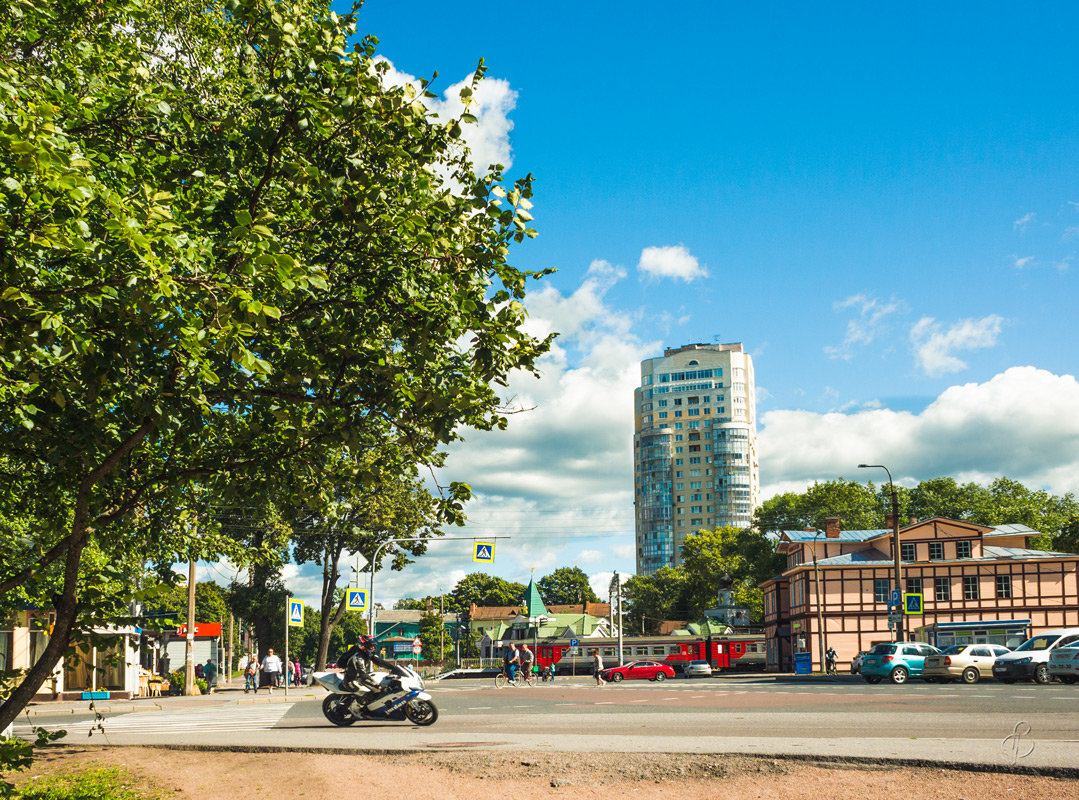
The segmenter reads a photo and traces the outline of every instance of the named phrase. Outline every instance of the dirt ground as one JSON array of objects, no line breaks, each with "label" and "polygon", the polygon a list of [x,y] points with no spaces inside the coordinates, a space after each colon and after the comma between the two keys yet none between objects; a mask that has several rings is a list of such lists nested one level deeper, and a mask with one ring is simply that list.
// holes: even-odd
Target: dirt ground
[{"label": "dirt ground", "polygon": [[879,765],[857,766],[742,756],[700,756],[677,754],[540,754],[468,751],[371,755],[288,752],[272,753],[221,752],[127,747],[80,747],[71,745],[48,749],[18,782],[89,766],[122,766],[132,777],[170,797],[202,800],[251,796],[341,800],[401,797],[418,800],[520,796],[582,800],[635,797],[677,800],[779,798],[786,800],[835,800],[896,797],[912,800],[968,799],[1079,800],[1079,780],[1045,776]]}]

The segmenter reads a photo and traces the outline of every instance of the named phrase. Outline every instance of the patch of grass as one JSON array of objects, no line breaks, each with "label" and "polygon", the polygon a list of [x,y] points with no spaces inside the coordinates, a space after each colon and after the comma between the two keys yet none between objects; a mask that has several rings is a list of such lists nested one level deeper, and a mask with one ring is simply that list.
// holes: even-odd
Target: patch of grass
[{"label": "patch of grass", "polygon": [[15,800],[160,800],[161,794],[138,786],[135,781],[118,768],[94,768],[63,776],[46,776],[22,785],[14,793]]}]

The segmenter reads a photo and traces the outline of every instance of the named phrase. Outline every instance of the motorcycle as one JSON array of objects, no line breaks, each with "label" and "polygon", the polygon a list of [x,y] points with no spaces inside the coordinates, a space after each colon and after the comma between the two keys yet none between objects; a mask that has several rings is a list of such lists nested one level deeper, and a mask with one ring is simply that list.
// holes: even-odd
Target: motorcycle
[{"label": "motorcycle", "polygon": [[[378,689],[377,694],[363,685],[353,691],[342,686],[343,676],[336,672],[314,672],[314,679],[331,693],[323,700],[322,710],[328,720],[337,726],[348,726],[362,720],[409,721],[420,726],[432,725],[437,719],[439,713],[429,694],[425,690],[423,679],[412,669],[403,665],[394,665],[392,672],[375,672],[371,676]],[[377,701],[376,707],[368,707],[372,701]]]}]

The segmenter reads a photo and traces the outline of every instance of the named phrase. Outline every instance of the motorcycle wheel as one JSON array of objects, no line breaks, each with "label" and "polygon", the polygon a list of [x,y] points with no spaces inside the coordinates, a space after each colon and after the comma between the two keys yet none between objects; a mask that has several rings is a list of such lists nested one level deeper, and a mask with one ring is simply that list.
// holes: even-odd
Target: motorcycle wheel
[{"label": "motorcycle wheel", "polygon": [[324,715],[329,721],[338,726],[348,726],[357,722],[357,718],[353,714],[348,707],[349,699],[347,695],[331,694],[323,700],[322,709]]},{"label": "motorcycle wheel", "polygon": [[406,718],[410,721],[419,726],[427,726],[432,724],[438,719],[438,712],[436,707],[431,701],[423,700],[409,702],[405,704],[404,711]]}]

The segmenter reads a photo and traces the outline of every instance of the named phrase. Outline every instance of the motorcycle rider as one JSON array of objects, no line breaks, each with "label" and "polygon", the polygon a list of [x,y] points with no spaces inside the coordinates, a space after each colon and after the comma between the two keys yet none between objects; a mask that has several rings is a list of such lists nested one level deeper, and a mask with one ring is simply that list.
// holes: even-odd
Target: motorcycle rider
[{"label": "motorcycle rider", "polygon": [[361,635],[356,644],[351,647],[342,655],[339,664],[345,666],[341,687],[349,691],[369,690],[364,705],[368,705],[376,699],[390,691],[381,689],[371,675],[373,665],[392,671],[394,664],[381,658],[376,654],[377,642],[373,636]]},{"label": "motorcycle rider", "polygon": [[829,646],[825,654],[826,666],[826,674],[830,673],[836,670],[836,664],[837,654],[833,647]]}]

